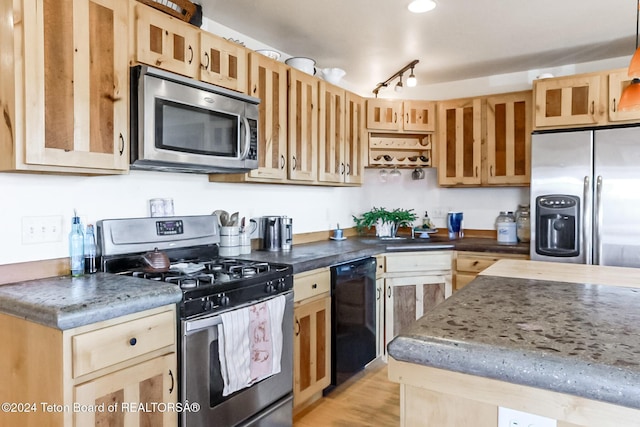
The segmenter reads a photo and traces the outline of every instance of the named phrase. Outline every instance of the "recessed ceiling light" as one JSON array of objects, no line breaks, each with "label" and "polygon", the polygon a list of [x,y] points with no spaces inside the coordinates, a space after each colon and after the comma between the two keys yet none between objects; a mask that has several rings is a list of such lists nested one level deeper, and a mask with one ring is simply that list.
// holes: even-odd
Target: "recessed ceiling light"
[{"label": "recessed ceiling light", "polygon": [[413,0],[408,6],[408,10],[414,13],[422,13],[433,10],[436,6],[435,0]]}]

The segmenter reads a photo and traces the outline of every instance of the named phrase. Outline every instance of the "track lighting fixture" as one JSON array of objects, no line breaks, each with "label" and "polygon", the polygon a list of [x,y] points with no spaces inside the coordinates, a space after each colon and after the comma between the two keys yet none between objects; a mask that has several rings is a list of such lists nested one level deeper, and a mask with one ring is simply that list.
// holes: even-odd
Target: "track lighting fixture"
[{"label": "track lighting fixture", "polygon": [[406,83],[408,87],[415,87],[417,83],[417,80],[414,74],[413,67],[411,67],[411,72],[408,78],[407,79]]},{"label": "track lighting fixture", "polygon": [[399,80],[395,86],[395,88],[394,88],[396,92],[402,92],[403,88],[402,78],[402,74],[399,75]]},{"label": "track lighting fixture", "polygon": [[403,87],[402,80],[402,75],[409,70],[411,70],[411,74],[407,80],[407,86],[412,87],[416,86],[417,82],[414,73],[414,69],[415,65],[419,62],[419,60],[415,60],[410,63],[395,73],[385,81],[377,84],[373,91],[373,92],[377,98],[379,90],[384,87],[387,87],[391,81],[398,77],[399,79],[398,83],[395,86],[395,91],[398,92],[402,91]]}]

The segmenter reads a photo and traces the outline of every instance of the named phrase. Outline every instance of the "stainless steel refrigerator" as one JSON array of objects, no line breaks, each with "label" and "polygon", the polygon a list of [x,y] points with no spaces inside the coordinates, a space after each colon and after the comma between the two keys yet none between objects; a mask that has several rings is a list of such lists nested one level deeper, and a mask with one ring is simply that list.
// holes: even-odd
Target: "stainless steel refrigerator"
[{"label": "stainless steel refrigerator", "polygon": [[609,128],[536,132],[532,135],[531,148],[531,259],[536,260],[618,266],[640,267],[640,127]]}]

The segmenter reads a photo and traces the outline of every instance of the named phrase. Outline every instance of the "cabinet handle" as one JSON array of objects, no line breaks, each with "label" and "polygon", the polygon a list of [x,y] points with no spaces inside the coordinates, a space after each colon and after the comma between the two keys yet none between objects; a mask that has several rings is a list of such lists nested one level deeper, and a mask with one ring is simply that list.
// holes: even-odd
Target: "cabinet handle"
[{"label": "cabinet handle", "polygon": [[345,164],[343,163],[341,163],[341,169],[340,174],[343,175],[344,175],[346,169],[345,168]]},{"label": "cabinet handle", "polygon": [[135,346],[137,343],[137,339],[134,337],[129,340],[129,344],[132,346]]},{"label": "cabinet handle", "polygon": [[493,171],[493,165],[490,165],[490,176],[494,176]]},{"label": "cabinet handle", "polygon": [[381,289],[380,288],[376,288],[376,300],[380,300]]},{"label": "cabinet handle", "polygon": [[347,163],[346,166],[346,174],[349,175],[351,174],[350,169],[350,164]]},{"label": "cabinet handle", "polygon": [[311,286],[313,290],[314,289],[317,289],[317,285],[318,287],[317,283],[315,283]]},{"label": "cabinet handle", "polygon": [[281,169],[284,169],[285,167],[285,159],[284,155],[281,155]]},{"label": "cabinet handle", "polygon": [[123,136],[121,132],[119,135],[120,146],[119,153],[122,157],[124,151],[125,145],[124,137]]},{"label": "cabinet handle", "polygon": [[388,298],[391,298],[391,286],[388,286],[387,290],[387,294]]},{"label": "cabinet handle", "polygon": [[204,53],[206,60],[206,65],[203,65],[203,68],[206,70],[208,70],[210,64],[210,60],[209,56],[207,52]]},{"label": "cabinet handle", "polygon": [[301,328],[299,320],[296,318],[295,320],[297,328],[296,332],[295,330],[295,335],[298,336],[300,335],[300,328]]},{"label": "cabinet handle", "polygon": [[173,392],[175,383],[174,378],[174,376],[171,370],[169,370],[169,375],[171,379],[171,384],[169,390],[170,395]]},{"label": "cabinet handle", "polygon": [[476,165],[475,172],[475,177],[478,177],[478,168]]},{"label": "cabinet handle", "polygon": [[397,123],[397,112],[394,112],[394,123]]},{"label": "cabinet handle", "polygon": [[617,99],[613,98],[613,106],[612,108],[613,112],[616,112],[616,100]]},{"label": "cabinet handle", "polygon": [[292,169],[295,170],[296,170],[297,166],[297,161],[295,156],[292,156]]},{"label": "cabinet handle", "polygon": [[194,55],[192,47],[189,44],[188,49],[189,51],[191,55],[190,54],[190,59],[188,61],[189,64],[191,64],[193,60]]},{"label": "cabinet handle", "polygon": [[406,122],[408,125],[409,121],[409,113],[407,113],[406,116],[406,120],[405,124]]},{"label": "cabinet handle", "polygon": [[591,106],[591,114],[593,115],[595,111],[595,101],[592,101]]}]

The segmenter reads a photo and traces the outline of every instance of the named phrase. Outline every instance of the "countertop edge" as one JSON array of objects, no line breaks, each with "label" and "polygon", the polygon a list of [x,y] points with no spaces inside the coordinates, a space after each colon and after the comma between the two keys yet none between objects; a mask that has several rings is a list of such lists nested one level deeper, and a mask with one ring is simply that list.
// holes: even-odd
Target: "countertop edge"
[{"label": "countertop edge", "polygon": [[637,394],[637,386],[640,382],[640,374],[579,360],[573,361],[569,365],[566,359],[543,352],[525,352],[485,345],[469,344],[458,341],[420,338],[409,336],[398,336],[388,344],[388,354],[396,360],[456,372],[583,397],[640,410],[640,398]]}]

